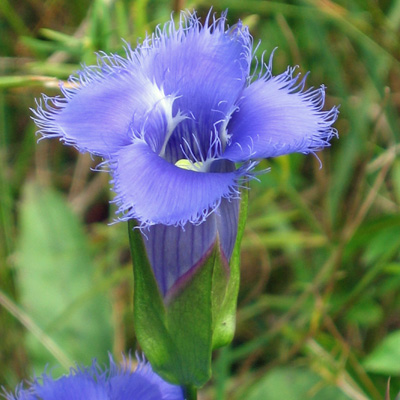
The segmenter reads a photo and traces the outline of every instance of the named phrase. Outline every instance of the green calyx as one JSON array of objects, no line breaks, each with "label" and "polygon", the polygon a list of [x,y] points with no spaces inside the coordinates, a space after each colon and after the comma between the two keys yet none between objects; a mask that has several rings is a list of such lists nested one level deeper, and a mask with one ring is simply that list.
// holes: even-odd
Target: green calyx
[{"label": "green calyx", "polygon": [[240,244],[247,214],[247,189],[242,194],[238,233],[235,246],[229,266],[221,253],[218,238],[189,280],[170,296],[162,298],[150,264],[148,260],[142,236],[139,229],[134,229],[136,225],[134,220],[129,221],[129,233],[134,275],[134,321],[137,338],[142,350],[156,372],[169,382],[189,387],[201,387],[210,379],[212,350],[230,343],[234,335],[236,306],[240,274],[239,266],[240,256]]}]

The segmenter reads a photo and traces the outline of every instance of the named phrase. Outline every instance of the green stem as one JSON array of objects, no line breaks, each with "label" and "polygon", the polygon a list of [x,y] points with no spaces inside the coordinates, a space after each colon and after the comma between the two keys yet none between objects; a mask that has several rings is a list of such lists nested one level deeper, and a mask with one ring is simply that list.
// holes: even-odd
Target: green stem
[{"label": "green stem", "polygon": [[185,400],[197,400],[197,389],[195,386],[189,385],[185,385],[184,388]]}]

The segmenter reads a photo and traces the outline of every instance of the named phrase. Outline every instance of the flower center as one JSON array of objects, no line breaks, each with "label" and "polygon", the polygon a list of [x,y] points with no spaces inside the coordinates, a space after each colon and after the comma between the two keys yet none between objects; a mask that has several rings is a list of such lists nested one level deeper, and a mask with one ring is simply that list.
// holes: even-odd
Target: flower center
[{"label": "flower center", "polygon": [[197,172],[204,172],[204,168],[206,164],[205,162],[192,162],[191,160],[185,159],[179,159],[174,165],[180,168]]}]

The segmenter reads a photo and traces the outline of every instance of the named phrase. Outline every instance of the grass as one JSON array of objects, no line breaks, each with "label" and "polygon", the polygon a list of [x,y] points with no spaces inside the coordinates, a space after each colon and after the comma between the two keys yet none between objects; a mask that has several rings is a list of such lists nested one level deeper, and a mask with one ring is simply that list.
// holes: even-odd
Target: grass
[{"label": "grass", "polygon": [[[232,345],[216,353],[213,381],[199,392],[202,399],[334,399],[385,399],[387,379],[391,376],[391,399],[400,391],[400,163],[399,159],[400,55],[400,0],[342,0],[330,1],[308,0],[276,1],[252,0],[145,1],[66,0],[13,2],[0,1],[0,383],[10,389],[34,371],[39,374],[46,363],[68,367],[73,359],[81,363],[110,350],[117,355],[137,346],[132,326],[132,295],[131,270],[125,225],[106,226],[112,217],[107,176],[89,171],[98,162],[54,141],[36,143],[29,110],[40,93],[58,94],[56,81],[64,79],[82,63],[95,63],[94,51],[121,52],[124,38],[133,44],[158,24],[167,20],[173,8],[197,9],[203,17],[212,4],[217,13],[227,8],[232,25],[239,18],[249,25],[256,42],[262,41],[256,53],[269,55],[275,47],[274,70],[276,74],[297,63],[303,73],[310,71],[308,85],[318,86],[322,82],[328,87],[326,105],[342,104],[336,126],[341,138],[332,142],[332,147],[319,154],[323,168],[313,156],[293,155],[263,162],[261,168],[271,167],[271,172],[251,184],[249,218],[243,243],[242,274],[236,337]],[[92,306],[104,300],[102,309]]]}]

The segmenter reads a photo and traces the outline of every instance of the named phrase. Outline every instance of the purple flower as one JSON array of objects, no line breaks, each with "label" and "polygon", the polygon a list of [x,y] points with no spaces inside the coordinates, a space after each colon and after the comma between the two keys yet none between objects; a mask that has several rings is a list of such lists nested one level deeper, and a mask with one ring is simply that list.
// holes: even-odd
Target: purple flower
[{"label": "purple flower", "polygon": [[61,84],[62,97],[44,97],[38,104],[34,119],[43,137],[59,139],[83,152],[89,152],[103,158],[111,173],[119,220],[136,219],[142,228],[148,228],[146,246],[158,282],[164,294],[202,258],[219,236],[223,256],[229,261],[235,240],[239,205],[239,189],[242,181],[250,178],[257,160],[296,152],[308,154],[327,146],[336,132],[332,126],[338,115],[337,107],[323,112],[325,87],[305,89],[305,80],[291,67],[277,77],[272,74],[272,57],[267,65],[262,62],[258,72],[250,73],[250,65],[254,57],[253,41],[248,29],[240,23],[226,28],[226,13],[214,20],[210,11],[204,25],[200,23],[195,13],[188,15],[182,12],[177,27],[172,20],[148,37],[134,50],[127,46],[126,56],[99,54],[98,65],[85,67],[65,85]]},{"label": "purple flower", "polygon": [[184,400],[182,388],[166,382],[152,371],[150,364],[141,361],[133,373],[131,359],[126,360],[117,366],[110,355],[110,368],[102,369],[95,360],[90,367],[78,367],[70,370],[69,375],[55,380],[49,375],[45,373],[39,378],[30,383],[27,389],[21,385],[16,389],[15,394],[6,393],[4,397],[8,400],[112,400]]}]

